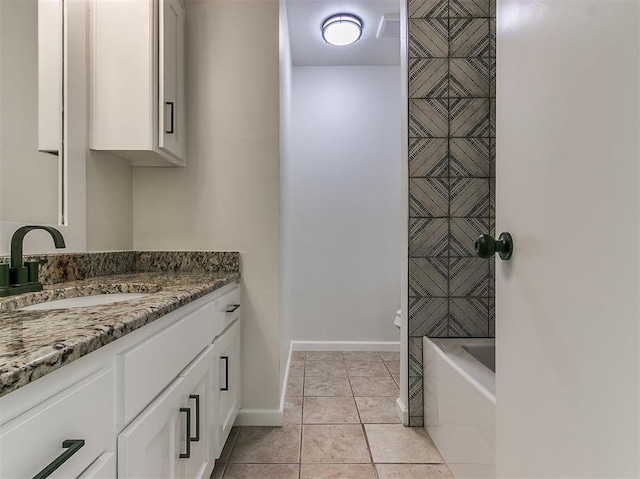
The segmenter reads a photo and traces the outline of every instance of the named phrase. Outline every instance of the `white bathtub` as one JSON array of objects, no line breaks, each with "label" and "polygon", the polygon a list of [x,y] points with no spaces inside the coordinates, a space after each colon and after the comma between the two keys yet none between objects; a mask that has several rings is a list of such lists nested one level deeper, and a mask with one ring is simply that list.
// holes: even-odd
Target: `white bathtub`
[{"label": "white bathtub", "polygon": [[424,423],[427,430],[456,479],[470,478],[495,478],[495,341],[491,339],[430,339],[425,337],[423,350],[424,368]]}]

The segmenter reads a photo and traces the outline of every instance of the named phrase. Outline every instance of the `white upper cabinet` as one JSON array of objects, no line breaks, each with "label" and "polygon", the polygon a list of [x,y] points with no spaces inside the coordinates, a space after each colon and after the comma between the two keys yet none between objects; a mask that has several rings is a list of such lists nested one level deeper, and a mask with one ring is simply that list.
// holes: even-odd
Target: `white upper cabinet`
[{"label": "white upper cabinet", "polygon": [[90,149],[97,151],[108,151],[131,162],[135,166],[184,166],[186,162],[185,49],[185,8],[180,0],[129,0],[125,1],[91,0],[91,128]]}]

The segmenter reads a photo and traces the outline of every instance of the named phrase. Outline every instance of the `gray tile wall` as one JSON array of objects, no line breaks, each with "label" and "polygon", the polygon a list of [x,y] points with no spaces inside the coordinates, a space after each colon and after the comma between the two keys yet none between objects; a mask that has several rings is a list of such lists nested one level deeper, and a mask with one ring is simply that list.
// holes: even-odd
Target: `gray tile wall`
[{"label": "gray tile wall", "polygon": [[409,299],[409,413],[411,426],[423,426],[423,386],[422,337],[494,337],[494,261],[477,258],[474,252],[475,237],[488,232],[495,236],[495,0],[408,0],[409,55]]}]

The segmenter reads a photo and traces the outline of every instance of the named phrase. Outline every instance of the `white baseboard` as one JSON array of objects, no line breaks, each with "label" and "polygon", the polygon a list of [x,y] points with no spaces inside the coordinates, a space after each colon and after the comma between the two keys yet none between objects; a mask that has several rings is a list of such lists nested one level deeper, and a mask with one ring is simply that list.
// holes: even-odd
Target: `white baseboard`
[{"label": "white baseboard", "polygon": [[235,426],[282,426],[284,417],[284,409],[290,364],[292,353],[292,346],[290,346],[282,388],[281,392],[279,409],[249,409],[241,408],[234,423]]},{"label": "white baseboard", "polygon": [[377,342],[373,341],[369,342],[353,341],[292,341],[292,351],[395,351],[400,351],[400,341],[383,341]]},{"label": "white baseboard", "polygon": [[284,411],[286,396],[288,381],[293,348],[293,343],[290,343],[289,353],[288,355],[286,367],[281,391],[280,402],[280,412],[281,410],[284,418]]},{"label": "white baseboard", "polygon": [[408,410],[406,406],[404,404],[401,398],[397,398],[396,403],[396,411],[397,413],[399,418],[404,426],[408,426],[409,424]]},{"label": "white baseboard", "polygon": [[247,409],[241,408],[238,413],[237,417],[234,424],[236,426],[282,426],[283,422],[283,412],[278,409]]}]

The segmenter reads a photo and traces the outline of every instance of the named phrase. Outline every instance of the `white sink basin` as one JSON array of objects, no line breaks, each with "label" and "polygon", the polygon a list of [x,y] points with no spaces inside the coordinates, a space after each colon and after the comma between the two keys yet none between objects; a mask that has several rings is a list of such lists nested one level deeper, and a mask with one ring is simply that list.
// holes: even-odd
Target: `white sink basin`
[{"label": "white sink basin", "polygon": [[20,311],[46,310],[75,308],[102,305],[132,300],[142,298],[153,293],[115,293],[113,294],[102,294],[69,298],[59,300],[44,302],[21,308]]}]

